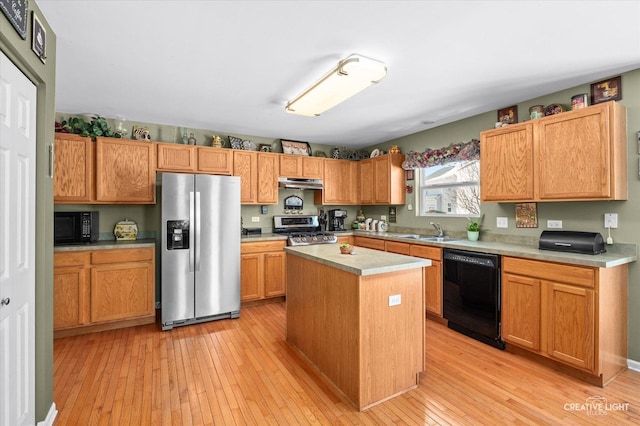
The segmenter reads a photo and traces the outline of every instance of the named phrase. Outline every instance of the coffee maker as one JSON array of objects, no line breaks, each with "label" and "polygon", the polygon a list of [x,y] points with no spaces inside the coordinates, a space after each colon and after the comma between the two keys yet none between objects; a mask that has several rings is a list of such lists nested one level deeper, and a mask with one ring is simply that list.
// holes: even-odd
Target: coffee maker
[{"label": "coffee maker", "polygon": [[347,217],[347,210],[336,209],[332,210],[329,210],[329,216],[328,231],[345,231],[344,224],[345,220]]}]

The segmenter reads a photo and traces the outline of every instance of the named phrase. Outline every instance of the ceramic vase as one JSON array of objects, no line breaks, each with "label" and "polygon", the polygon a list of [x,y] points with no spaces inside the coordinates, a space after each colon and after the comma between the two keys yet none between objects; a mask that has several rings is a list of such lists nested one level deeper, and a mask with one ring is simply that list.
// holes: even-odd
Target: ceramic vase
[{"label": "ceramic vase", "polygon": [[477,241],[479,237],[479,231],[467,231],[468,240],[473,241]]}]

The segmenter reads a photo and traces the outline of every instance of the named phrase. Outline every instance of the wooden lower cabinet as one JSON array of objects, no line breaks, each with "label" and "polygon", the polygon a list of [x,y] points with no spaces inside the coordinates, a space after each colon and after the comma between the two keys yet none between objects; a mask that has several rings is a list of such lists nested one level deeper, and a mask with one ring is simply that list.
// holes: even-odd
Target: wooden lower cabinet
[{"label": "wooden lower cabinet", "polygon": [[148,248],[93,250],[68,252],[55,252],[54,257],[54,327],[55,337],[59,337],[155,322],[155,247]]},{"label": "wooden lower cabinet", "polygon": [[241,301],[252,301],[265,299],[280,296],[284,296],[286,292],[285,284],[286,260],[286,254],[283,250],[286,244],[284,241],[263,241],[261,242],[247,242],[241,244]]},{"label": "wooden lower cabinet", "polygon": [[385,240],[374,238],[365,237],[359,236],[355,236],[354,241],[354,245],[356,246],[386,251]]},{"label": "wooden lower cabinet", "polygon": [[626,368],[627,350],[627,307],[628,265],[622,265],[609,268],[595,268],[513,258],[504,256],[503,261],[502,290],[502,336],[506,342],[552,360],[562,365],[568,365],[586,373],[582,378],[600,386],[604,386]]},{"label": "wooden lower cabinet", "polygon": [[429,259],[433,264],[429,267],[423,268],[423,275],[425,286],[425,306],[427,312],[441,318],[443,314],[443,295],[442,291],[443,287],[442,248],[413,244],[412,243],[409,254],[412,256]]},{"label": "wooden lower cabinet", "polygon": [[442,249],[437,247],[399,242],[359,236],[355,236],[355,245],[379,250],[428,259],[432,261],[432,266],[423,268],[423,279],[425,290],[425,306],[427,312],[438,317],[442,317],[442,288],[443,284],[442,265]]}]

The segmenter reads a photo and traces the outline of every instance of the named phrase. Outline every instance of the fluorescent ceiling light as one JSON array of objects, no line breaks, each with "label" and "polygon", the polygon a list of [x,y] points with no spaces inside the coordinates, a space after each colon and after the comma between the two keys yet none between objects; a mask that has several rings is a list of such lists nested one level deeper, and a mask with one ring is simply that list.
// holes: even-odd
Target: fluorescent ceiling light
[{"label": "fluorescent ceiling light", "polygon": [[386,65],[381,61],[354,54],[339,62],[336,67],[292,101],[287,104],[285,110],[290,113],[307,116],[317,116],[342,102],[380,80],[386,75]]}]

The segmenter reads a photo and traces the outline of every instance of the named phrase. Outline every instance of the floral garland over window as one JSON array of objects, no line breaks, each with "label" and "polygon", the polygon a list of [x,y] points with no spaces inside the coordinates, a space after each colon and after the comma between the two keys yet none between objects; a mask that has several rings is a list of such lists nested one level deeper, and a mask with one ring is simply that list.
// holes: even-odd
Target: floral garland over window
[{"label": "floral garland over window", "polygon": [[462,143],[456,143],[452,144],[447,147],[439,149],[428,149],[424,152],[417,152],[411,151],[405,155],[405,160],[401,167],[406,170],[428,167],[445,164],[450,162],[476,160],[480,159],[480,145],[479,140],[473,139],[471,141]]}]

